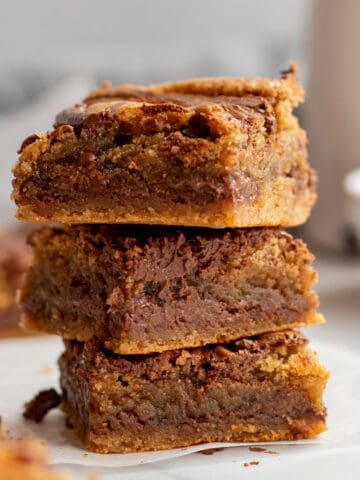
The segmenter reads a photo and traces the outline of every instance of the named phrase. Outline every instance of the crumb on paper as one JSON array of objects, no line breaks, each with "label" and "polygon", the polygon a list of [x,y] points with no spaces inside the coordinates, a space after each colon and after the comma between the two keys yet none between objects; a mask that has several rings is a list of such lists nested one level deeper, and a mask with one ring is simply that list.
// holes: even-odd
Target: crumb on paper
[{"label": "crumb on paper", "polygon": [[61,397],[54,388],[49,389],[40,391],[34,398],[25,404],[23,415],[25,419],[31,420],[39,424],[48,412],[50,410],[57,407],[61,401]]},{"label": "crumb on paper", "polygon": [[265,452],[267,449],[263,447],[251,446],[247,448],[250,450],[248,451],[255,452]]},{"label": "crumb on paper", "polygon": [[212,455],[216,452],[223,451],[224,449],[224,447],[218,447],[216,448],[212,448],[201,450],[197,453],[200,453],[206,455]]},{"label": "crumb on paper", "polygon": [[280,453],[274,450],[271,450],[263,447],[251,446],[252,447],[248,447],[249,451],[254,452],[260,452],[268,454],[278,454]]},{"label": "crumb on paper", "polygon": [[86,453],[84,453],[80,456],[85,459],[88,457],[88,454]]},{"label": "crumb on paper", "polygon": [[54,368],[50,365],[45,365],[41,367],[41,372],[44,374],[49,375],[47,374],[52,374],[54,372]]},{"label": "crumb on paper", "polygon": [[261,462],[257,461],[252,461],[248,462],[244,462],[243,465],[245,467],[254,466],[259,464]]}]

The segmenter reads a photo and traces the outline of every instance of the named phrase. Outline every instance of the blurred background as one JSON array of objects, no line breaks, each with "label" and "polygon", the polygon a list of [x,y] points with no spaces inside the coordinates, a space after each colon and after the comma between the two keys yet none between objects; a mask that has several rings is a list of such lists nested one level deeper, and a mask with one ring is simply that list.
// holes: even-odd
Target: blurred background
[{"label": "blurred background", "polygon": [[11,174],[10,169],[21,141],[30,133],[49,129],[57,112],[84,97],[88,90],[103,81],[145,83],[201,76],[277,76],[280,70],[286,68],[289,60],[295,60],[299,66],[299,76],[307,91],[307,102],[298,110],[302,124],[308,129],[310,141],[310,160],[319,172],[319,201],[307,226],[300,233],[315,246],[340,252],[355,252],[359,250],[360,224],[360,173],[345,176],[360,165],[357,142],[360,131],[359,109],[360,105],[360,58],[358,53],[360,44],[360,2],[356,0],[222,0],[183,0],[175,3],[167,0],[102,0],[63,0],[59,2],[13,0],[2,5],[0,36],[0,141],[2,157],[0,164],[0,226],[14,221],[14,207],[9,199]]}]

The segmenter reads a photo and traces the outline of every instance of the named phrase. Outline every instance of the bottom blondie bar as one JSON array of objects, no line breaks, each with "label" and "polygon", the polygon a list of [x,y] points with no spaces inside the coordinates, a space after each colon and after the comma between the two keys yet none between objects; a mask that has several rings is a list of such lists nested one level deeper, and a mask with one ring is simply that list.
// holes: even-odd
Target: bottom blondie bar
[{"label": "bottom blondie bar", "polygon": [[307,340],[296,330],[265,334],[227,344],[176,350],[144,355],[121,355],[102,349],[97,340],[87,342],[65,341],[66,349],[60,360],[63,405],[69,420],[88,449],[98,453],[129,452],[171,448],[215,441],[257,441],[290,440],[312,437],[325,430],[326,412],[321,397],[329,373],[318,363],[316,354],[306,348]]}]

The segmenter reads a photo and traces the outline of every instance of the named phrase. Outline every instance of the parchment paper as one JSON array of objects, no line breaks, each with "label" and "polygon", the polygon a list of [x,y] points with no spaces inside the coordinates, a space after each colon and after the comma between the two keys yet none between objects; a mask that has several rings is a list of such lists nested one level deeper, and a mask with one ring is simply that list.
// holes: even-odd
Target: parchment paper
[{"label": "parchment paper", "polygon": [[[73,432],[66,427],[63,414],[57,410],[51,411],[41,424],[25,421],[21,416],[23,404],[30,399],[41,389],[58,386],[58,377],[57,360],[63,348],[60,339],[53,337],[36,337],[23,339],[6,340],[0,341],[0,412],[5,426],[15,435],[31,434],[41,438],[47,443],[51,464],[66,464],[102,467],[122,467],[150,463],[177,457],[216,446],[227,447],[249,445],[244,443],[204,444],[191,447],[163,451],[129,454],[96,454],[85,451]],[[331,372],[331,376],[326,393],[325,398],[329,413],[328,425],[329,430],[316,439],[297,442],[280,442],[284,444],[306,444],[321,445],[322,449],[327,446],[332,450],[335,446],[360,445],[360,417],[358,413],[360,394],[360,355],[336,344],[322,342],[309,345],[318,352],[321,360]]]}]

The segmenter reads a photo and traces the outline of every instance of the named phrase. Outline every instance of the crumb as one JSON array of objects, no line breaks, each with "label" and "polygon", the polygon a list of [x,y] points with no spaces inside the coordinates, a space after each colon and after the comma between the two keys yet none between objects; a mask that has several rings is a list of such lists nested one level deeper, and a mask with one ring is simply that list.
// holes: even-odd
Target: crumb
[{"label": "crumb", "polygon": [[27,419],[35,421],[36,423],[40,423],[49,410],[57,407],[61,403],[61,398],[54,388],[46,390],[40,391],[33,399],[25,404],[25,409],[22,415]]},{"label": "crumb", "polygon": [[197,453],[200,453],[206,455],[212,455],[216,452],[218,452],[224,450],[224,447],[219,447],[217,448],[211,448],[202,450]]},{"label": "crumb", "polygon": [[84,453],[80,456],[83,456],[81,457],[85,459],[89,456],[88,455],[87,453]]},{"label": "crumb", "polygon": [[266,449],[268,448],[259,447],[253,446],[255,447],[249,447],[249,450],[252,452],[260,452],[268,454],[279,454],[279,452],[272,450]]},{"label": "crumb", "polygon": [[257,461],[249,461],[251,462],[247,462],[243,463],[244,468],[245,467],[248,467],[253,465],[257,465],[261,462]]},{"label": "crumb", "polygon": [[73,478],[68,475],[64,472],[56,472],[49,468],[47,454],[39,439],[27,437],[20,437],[16,438],[9,436],[5,436],[0,433],[0,480],[7,480],[13,479],[20,480],[36,480],[44,479],[51,480],[69,480]]},{"label": "crumb", "polygon": [[52,374],[54,370],[52,366],[48,365],[44,365],[41,369],[41,372],[44,374]]},{"label": "crumb", "polygon": [[255,452],[264,452],[268,449],[261,447],[252,446],[248,448],[250,450],[248,451]]}]

